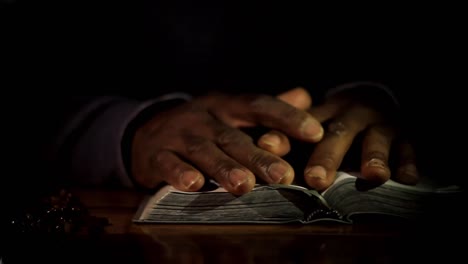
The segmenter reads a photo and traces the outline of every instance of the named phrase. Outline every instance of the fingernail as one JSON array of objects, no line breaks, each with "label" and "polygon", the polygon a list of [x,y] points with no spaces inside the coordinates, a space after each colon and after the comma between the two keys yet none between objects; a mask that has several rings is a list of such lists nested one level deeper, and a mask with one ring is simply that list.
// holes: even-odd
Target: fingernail
[{"label": "fingernail", "polygon": [[235,189],[236,189],[241,185],[248,181],[248,175],[245,171],[238,169],[234,169],[229,172],[229,179],[231,186]]},{"label": "fingernail", "polygon": [[326,169],[324,167],[320,166],[312,166],[314,167],[310,167],[305,173],[306,178],[307,177],[314,178],[321,180],[325,180],[327,175]]},{"label": "fingernail", "polygon": [[277,147],[281,143],[281,139],[277,135],[273,134],[264,134],[260,139],[261,142],[265,144],[273,147]]},{"label": "fingernail", "polygon": [[367,166],[369,167],[373,167],[385,169],[386,167],[385,163],[381,160],[377,158],[373,158],[367,162]]},{"label": "fingernail", "polygon": [[268,172],[268,174],[271,179],[272,183],[278,183],[280,182],[287,176],[291,173],[291,168],[281,163],[275,163],[271,165],[270,166],[267,172]]},{"label": "fingernail", "polygon": [[319,141],[323,137],[324,131],[321,125],[313,119],[309,118],[303,123],[302,128],[302,133],[304,137],[312,139],[314,141]]},{"label": "fingernail", "polygon": [[199,181],[200,181],[202,176],[197,172],[193,171],[185,171],[181,176],[182,183],[185,188],[190,189],[193,185]]}]

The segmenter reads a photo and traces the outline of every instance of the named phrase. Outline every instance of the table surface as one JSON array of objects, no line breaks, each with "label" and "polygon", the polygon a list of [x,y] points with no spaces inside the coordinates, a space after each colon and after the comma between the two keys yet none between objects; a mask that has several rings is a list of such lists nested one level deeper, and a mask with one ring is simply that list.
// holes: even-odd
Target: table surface
[{"label": "table surface", "polygon": [[[332,224],[290,225],[211,225],[197,224],[193,225],[177,224],[133,224],[132,219],[145,194],[130,190],[111,190],[81,189],[72,191],[86,207],[91,215],[106,218],[110,223],[105,228],[105,232],[98,237],[79,239],[67,242],[71,245],[58,247],[67,260],[73,260],[78,264],[91,258],[98,262],[121,263],[397,263],[427,260],[433,261],[438,260],[446,262],[451,259],[457,260],[463,253],[463,243],[456,242],[453,231],[445,232],[445,229],[421,226],[381,225],[377,224],[357,225]],[[64,259],[57,257],[57,263]]]}]

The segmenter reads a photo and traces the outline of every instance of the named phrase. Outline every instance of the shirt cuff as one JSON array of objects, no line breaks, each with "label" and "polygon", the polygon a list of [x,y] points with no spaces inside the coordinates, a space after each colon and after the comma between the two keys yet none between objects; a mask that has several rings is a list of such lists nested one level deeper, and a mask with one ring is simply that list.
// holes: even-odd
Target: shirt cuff
[{"label": "shirt cuff", "polygon": [[380,91],[385,94],[386,94],[387,98],[393,103],[393,105],[399,108],[399,103],[396,97],[392,91],[389,87],[383,84],[376,82],[369,82],[363,81],[361,82],[356,82],[346,83],[335,87],[331,89],[326,93],[325,98],[329,98],[342,92],[348,91],[354,89],[361,89],[363,88],[372,89],[376,91]]}]

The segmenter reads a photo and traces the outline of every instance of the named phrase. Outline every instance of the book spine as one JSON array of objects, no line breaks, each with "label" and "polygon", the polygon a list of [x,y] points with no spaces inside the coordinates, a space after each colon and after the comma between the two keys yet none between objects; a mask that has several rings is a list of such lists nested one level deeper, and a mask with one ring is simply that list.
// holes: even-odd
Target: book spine
[{"label": "book spine", "polygon": [[333,209],[324,208],[321,208],[313,210],[306,215],[306,217],[305,221],[308,222],[309,222],[322,219],[330,219],[343,220],[343,218],[341,214],[337,211]]}]

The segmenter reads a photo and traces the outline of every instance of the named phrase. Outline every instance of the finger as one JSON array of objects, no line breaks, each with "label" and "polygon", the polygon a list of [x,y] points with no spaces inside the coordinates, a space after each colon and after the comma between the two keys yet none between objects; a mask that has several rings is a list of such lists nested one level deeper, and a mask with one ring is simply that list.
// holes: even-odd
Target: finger
[{"label": "finger", "polygon": [[196,169],[192,166],[181,160],[176,154],[171,151],[167,150],[163,150],[156,153],[151,159],[151,171],[153,176],[148,178],[154,179],[158,177],[162,177],[164,181],[165,181],[176,188],[183,191],[197,191],[203,186],[205,181],[203,175]]},{"label": "finger", "polygon": [[[288,137],[281,132],[276,130],[272,130],[259,138],[257,145],[261,148],[269,152],[279,156],[283,156],[287,154],[290,150],[290,145]],[[312,105],[312,99],[309,93],[302,87],[298,87],[278,95],[277,98],[299,109],[307,110]]]},{"label": "finger", "polygon": [[238,195],[246,193],[252,190],[255,184],[255,176],[246,168],[228,156],[215,145],[211,140],[205,138],[188,135],[183,137],[183,148],[180,154],[186,159],[190,161],[208,176],[213,178],[228,191]]},{"label": "finger", "polygon": [[394,136],[394,129],[388,126],[378,125],[374,125],[367,130],[363,140],[361,166],[361,177],[373,183],[379,184],[383,183],[389,179],[391,174],[388,163],[390,150]]},{"label": "finger", "polygon": [[287,154],[290,150],[290,143],[288,137],[282,133],[278,131],[274,130],[271,131],[263,135],[259,138],[257,143],[259,147],[271,153],[279,156],[283,156]]},{"label": "finger", "polygon": [[318,190],[323,190],[332,184],[335,178],[337,169],[338,169],[346,153],[349,149],[353,141],[357,134],[365,129],[369,122],[373,122],[374,118],[370,109],[363,107],[354,107],[333,122],[329,124],[327,132],[322,141],[317,144],[305,169],[305,180],[308,185]]},{"label": "finger", "polygon": [[259,97],[250,104],[250,114],[256,117],[257,122],[263,125],[283,132],[293,137],[303,140],[314,142],[319,141],[323,135],[323,129],[320,123],[308,113],[271,97]]},{"label": "finger", "polygon": [[[277,155],[282,156],[286,154],[290,151],[290,143],[288,137],[282,133],[274,130],[267,133],[258,139],[258,143],[259,147]],[[317,120],[320,122],[323,122],[337,115],[342,108],[347,106],[343,100],[331,100],[326,103],[319,106],[315,106],[309,109],[309,113]],[[285,93],[287,95],[280,95],[282,96],[293,97],[294,92],[290,91]],[[285,102],[291,103],[296,99],[290,98],[290,99],[286,98]],[[296,107],[300,105],[300,103],[296,103]],[[283,100],[285,98],[279,98]],[[301,106],[305,106],[305,102],[304,104]],[[300,93],[300,89],[299,92],[294,93]]]},{"label": "finger", "polygon": [[312,103],[312,98],[309,93],[305,89],[301,87],[297,87],[297,88],[292,89],[278,95],[277,98],[295,107],[300,109],[305,110],[311,107]]},{"label": "finger", "polygon": [[[211,112],[228,125],[238,124],[239,119],[248,123],[250,122],[283,132],[288,135],[304,141],[313,142],[319,141],[323,135],[323,129],[320,123],[308,113],[271,96],[240,96],[233,99],[220,100],[216,106]],[[218,109],[226,109],[226,111],[221,111]],[[224,103],[221,107],[219,103]]]},{"label": "finger", "polygon": [[294,176],[294,172],[292,168],[288,163],[277,156],[270,153],[255,146],[252,140],[252,138],[239,130],[224,126],[218,126],[214,136],[214,140],[219,147],[228,155],[247,168],[264,181],[268,183],[277,183],[290,184],[293,180]]},{"label": "finger", "polygon": [[400,143],[397,152],[399,154],[398,163],[398,168],[395,175],[394,174],[394,179],[399,182],[406,184],[413,185],[417,183],[419,179],[419,173],[416,164],[416,157],[414,149],[411,144],[407,142],[402,142],[404,143]]},{"label": "finger", "polygon": [[[290,152],[290,143],[288,137],[281,132],[276,130],[273,130],[265,134],[260,137],[257,143],[259,147],[272,153],[279,156],[283,156]],[[312,107],[309,111],[316,120],[323,122],[333,117],[339,112],[341,106],[337,103],[333,103],[332,102],[316,107]]]},{"label": "finger", "polygon": [[341,100],[332,100],[320,105],[311,107],[308,112],[317,120],[321,123],[330,119],[337,116],[341,111],[341,109],[347,107],[347,104]]}]

